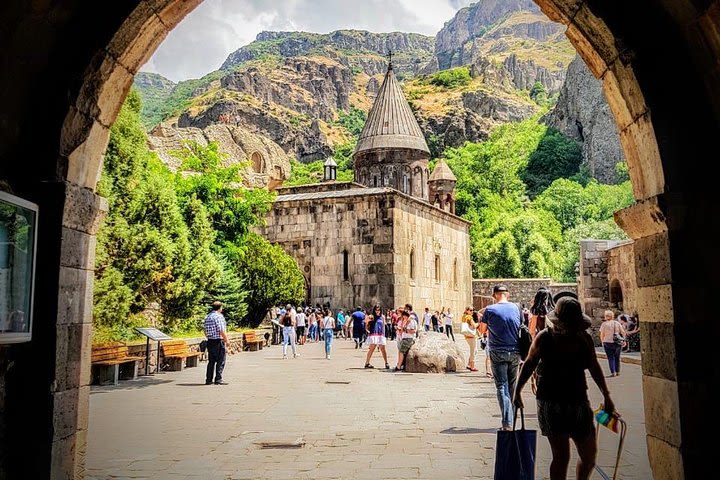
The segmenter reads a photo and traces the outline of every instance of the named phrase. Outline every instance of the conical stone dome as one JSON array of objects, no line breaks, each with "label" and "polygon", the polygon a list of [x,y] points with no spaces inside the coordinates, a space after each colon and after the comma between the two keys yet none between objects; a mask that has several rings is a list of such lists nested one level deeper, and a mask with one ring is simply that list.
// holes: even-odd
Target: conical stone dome
[{"label": "conical stone dome", "polygon": [[447,164],[447,163],[442,160],[439,160],[431,174],[429,178],[429,182],[438,181],[453,181],[453,182],[457,180],[455,176]]},{"label": "conical stone dome", "polygon": [[422,132],[395,76],[391,65],[388,70],[359,138],[354,155],[367,151],[379,149],[409,149],[424,152],[429,156],[430,152]]}]

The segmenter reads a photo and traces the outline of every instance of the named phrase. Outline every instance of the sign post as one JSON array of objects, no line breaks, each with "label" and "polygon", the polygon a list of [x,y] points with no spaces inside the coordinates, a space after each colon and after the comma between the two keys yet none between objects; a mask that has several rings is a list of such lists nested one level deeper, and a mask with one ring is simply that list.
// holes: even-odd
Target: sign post
[{"label": "sign post", "polygon": [[145,375],[149,375],[150,353],[150,340],[157,341],[157,351],[156,374],[159,370],[160,358],[160,341],[166,340],[170,340],[173,338],[155,328],[136,328],[135,330],[147,337],[146,348],[146,362]]}]

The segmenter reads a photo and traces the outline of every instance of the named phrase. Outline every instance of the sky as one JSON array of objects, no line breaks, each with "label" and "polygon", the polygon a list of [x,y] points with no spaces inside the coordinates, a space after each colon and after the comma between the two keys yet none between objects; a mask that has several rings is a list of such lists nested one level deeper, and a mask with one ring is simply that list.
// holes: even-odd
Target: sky
[{"label": "sky", "polygon": [[168,36],[141,71],[160,73],[174,82],[200,77],[219,68],[229,54],[254,40],[255,36],[263,30],[304,31],[323,33],[349,28],[377,32],[401,31],[435,35],[457,10],[470,4],[474,0],[205,0],[182,21]]}]

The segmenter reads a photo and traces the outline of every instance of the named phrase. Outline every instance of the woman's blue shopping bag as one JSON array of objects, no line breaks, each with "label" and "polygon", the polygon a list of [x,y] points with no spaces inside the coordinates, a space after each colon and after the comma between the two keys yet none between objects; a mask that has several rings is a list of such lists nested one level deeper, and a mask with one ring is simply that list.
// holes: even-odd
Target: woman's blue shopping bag
[{"label": "woman's blue shopping bag", "polygon": [[521,418],[521,429],[516,429],[517,410],[512,431],[497,431],[494,480],[535,480],[535,466],[537,431],[525,429],[524,412],[520,408]]}]

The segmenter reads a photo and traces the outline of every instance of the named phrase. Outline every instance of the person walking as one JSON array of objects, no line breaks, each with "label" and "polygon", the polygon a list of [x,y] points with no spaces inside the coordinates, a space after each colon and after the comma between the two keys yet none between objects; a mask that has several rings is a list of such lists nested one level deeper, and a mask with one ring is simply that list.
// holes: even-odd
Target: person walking
[{"label": "person walking", "polygon": [[507,286],[503,284],[493,286],[493,299],[497,302],[486,307],[480,322],[487,324],[488,330],[488,345],[492,373],[496,386],[498,402],[500,407],[503,430],[512,430],[513,417],[512,396],[515,386],[520,361],[519,338],[519,331],[521,323],[521,311],[517,304],[509,302],[509,292]]},{"label": "person walking", "polygon": [[338,310],[336,321],[336,325],[335,329],[337,332],[338,337],[343,336],[341,337],[345,337],[346,332],[345,329],[345,315],[342,309]]},{"label": "person walking", "polygon": [[431,317],[432,329],[435,332],[440,332],[439,325],[439,312],[435,310]]},{"label": "person walking", "polygon": [[531,335],[534,338],[536,334],[545,328],[547,315],[554,309],[555,305],[550,291],[545,287],[540,287],[536,293],[531,307],[529,313],[528,327]]},{"label": "person walking", "polygon": [[611,377],[620,375],[620,363],[621,352],[623,345],[615,342],[615,335],[618,334],[626,339],[627,332],[621,323],[616,319],[613,310],[606,310],[604,313],[604,320],[600,326],[599,333],[600,339],[607,357]]},{"label": "person walking", "polygon": [[306,341],[306,316],[302,308],[296,313],[296,331],[297,343],[300,345],[304,345]]},{"label": "person walking", "polygon": [[321,320],[323,339],[324,337],[325,347],[326,359],[330,359],[331,348],[334,335],[335,321],[332,316],[329,310],[325,308],[323,319]]},{"label": "person walking", "polygon": [[204,332],[207,339],[208,363],[206,373],[206,379],[205,384],[227,385],[222,378],[222,374],[225,366],[226,354],[226,346],[228,343],[228,339],[226,331],[226,322],[222,312],[222,303],[219,301],[214,301],[211,307],[211,311],[206,317],[204,321]]},{"label": "person walking", "polygon": [[351,317],[352,324],[353,338],[355,342],[355,349],[361,348],[365,337],[365,319],[366,315],[363,311],[362,307],[358,306],[354,312]]},{"label": "person walking", "polygon": [[478,324],[473,319],[473,310],[471,307],[467,307],[463,315],[462,320],[463,323],[468,325],[468,331],[463,334],[468,344],[469,348],[468,364],[466,368],[471,371],[474,372],[478,371],[475,365],[475,361],[477,346],[477,332]]},{"label": "person walking", "polygon": [[537,334],[532,343],[527,357],[522,366],[513,397],[513,406],[523,409],[522,390],[535,371],[538,377],[536,396],[538,420],[542,435],[547,436],[552,452],[550,471],[550,480],[566,480],[570,457],[570,440],[574,441],[578,454],[576,469],[576,480],[588,480],[595,466],[597,451],[597,440],[593,419],[593,412],[588,399],[585,370],[587,369],[603,395],[603,409],[610,415],[616,410],[596,355],[593,339],[586,331],[591,326],[591,319],[582,313],[581,305],[576,299],[569,297],[559,299],[554,311],[548,317],[553,324]]},{"label": "person walking", "polygon": [[426,332],[430,331],[432,324],[432,314],[429,310],[429,307],[425,307],[425,309],[423,317],[423,323],[424,329]]},{"label": "person walking", "polygon": [[293,359],[298,356],[296,349],[295,335],[296,317],[294,309],[288,304],[285,309],[285,312],[282,317],[281,323],[283,327],[283,340],[282,349],[283,359],[287,359],[287,346],[290,345],[293,353]]},{"label": "person walking", "polygon": [[380,350],[385,363],[385,369],[389,369],[389,366],[387,358],[385,328],[386,318],[382,313],[380,305],[375,305],[372,316],[373,320],[369,322],[367,330],[369,334],[367,338],[367,342],[369,346],[365,364],[365,368],[374,368],[370,363],[371,359],[376,348]]},{"label": "person walking", "polygon": [[455,340],[453,329],[453,324],[454,316],[452,313],[450,307],[444,315],[444,324],[445,332],[448,338],[452,337],[453,343]]}]

